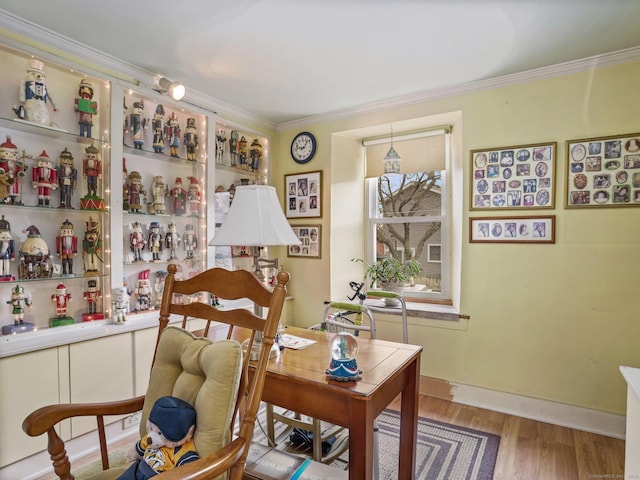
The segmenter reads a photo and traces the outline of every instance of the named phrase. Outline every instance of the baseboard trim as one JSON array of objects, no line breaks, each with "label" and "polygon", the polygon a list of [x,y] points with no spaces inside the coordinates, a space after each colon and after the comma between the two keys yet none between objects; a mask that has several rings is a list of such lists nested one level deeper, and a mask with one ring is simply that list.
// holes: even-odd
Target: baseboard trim
[{"label": "baseboard trim", "polygon": [[492,390],[480,387],[452,382],[432,377],[422,376],[420,380],[420,393],[462,404],[557,425],[607,436],[625,440],[626,416],[541,399]]}]

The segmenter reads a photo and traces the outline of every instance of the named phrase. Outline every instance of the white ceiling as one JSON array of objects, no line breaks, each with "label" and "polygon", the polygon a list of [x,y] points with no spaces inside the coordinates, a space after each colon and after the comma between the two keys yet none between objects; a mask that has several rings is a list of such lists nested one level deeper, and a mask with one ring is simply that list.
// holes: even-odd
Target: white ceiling
[{"label": "white ceiling", "polygon": [[353,108],[398,97],[484,80],[634,47],[640,46],[640,0],[238,0],[0,0],[0,9],[155,74],[186,83],[187,88],[242,109],[277,124]]}]

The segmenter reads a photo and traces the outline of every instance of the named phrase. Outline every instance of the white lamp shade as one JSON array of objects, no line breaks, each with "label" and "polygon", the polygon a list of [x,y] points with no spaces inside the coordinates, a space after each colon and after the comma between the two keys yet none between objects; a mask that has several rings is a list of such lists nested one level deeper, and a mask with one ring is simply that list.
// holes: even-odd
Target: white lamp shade
[{"label": "white lamp shade", "polygon": [[275,188],[267,185],[249,185],[237,187],[230,210],[226,219],[209,243],[210,246],[260,246],[297,245],[301,243],[286,219],[277,197]]}]

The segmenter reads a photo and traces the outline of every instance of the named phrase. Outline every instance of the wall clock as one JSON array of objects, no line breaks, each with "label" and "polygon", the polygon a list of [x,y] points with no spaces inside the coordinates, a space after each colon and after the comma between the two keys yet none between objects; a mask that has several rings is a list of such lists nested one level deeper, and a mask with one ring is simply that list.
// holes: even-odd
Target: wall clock
[{"label": "wall clock", "polygon": [[294,161],[300,164],[304,164],[310,161],[314,156],[316,149],[316,140],[313,134],[306,132],[301,132],[295,136],[291,144],[291,155]]}]

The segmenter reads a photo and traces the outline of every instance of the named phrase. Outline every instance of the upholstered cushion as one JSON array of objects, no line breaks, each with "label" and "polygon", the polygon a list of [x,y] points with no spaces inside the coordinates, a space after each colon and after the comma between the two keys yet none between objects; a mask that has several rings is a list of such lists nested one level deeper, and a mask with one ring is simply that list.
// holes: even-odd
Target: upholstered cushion
[{"label": "upholstered cushion", "polygon": [[[145,399],[140,427],[141,436],[146,432],[146,422],[151,408],[157,398],[167,395],[177,396],[194,406],[197,414],[195,436],[196,449],[202,458],[229,443],[231,435],[230,424],[237,398],[242,367],[242,353],[240,344],[232,339],[213,342],[207,339],[199,338],[180,328],[169,326],[163,332],[159,341],[155,362],[151,372],[149,384]],[[111,470],[94,476],[90,480],[103,480],[115,478],[123,471],[119,468],[117,474],[111,475]]]}]

